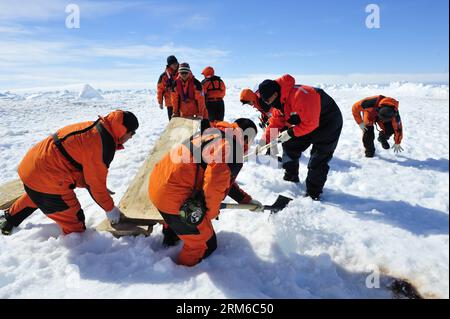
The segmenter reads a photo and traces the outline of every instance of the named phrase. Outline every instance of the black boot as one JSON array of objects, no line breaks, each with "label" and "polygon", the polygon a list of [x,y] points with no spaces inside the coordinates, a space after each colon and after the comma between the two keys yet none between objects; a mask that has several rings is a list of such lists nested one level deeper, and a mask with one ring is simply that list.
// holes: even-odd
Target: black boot
[{"label": "black boot", "polygon": [[378,139],[378,140],[381,144],[384,150],[385,149],[390,149],[390,145],[387,140],[385,136],[383,135],[385,134],[380,133]]},{"label": "black boot", "polygon": [[177,244],[180,239],[174,231],[169,227],[163,227],[163,230],[162,230],[164,238],[163,239],[163,246],[169,247],[174,246]]},{"label": "black boot", "polygon": [[375,154],[375,151],[371,151],[367,150],[365,152],[365,157],[368,158],[373,158]]},{"label": "black boot", "polygon": [[298,174],[292,174],[286,171],[283,178],[284,180],[289,182],[298,183],[300,182]]},{"label": "black boot", "polygon": [[290,162],[283,163],[283,168],[285,169],[284,180],[287,181],[295,183],[299,183],[299,166],[298,162],[294,161],[288,161]]},{"label": "black boot", "polygon": [[307,191],[304,195],[304,197],[309,197],[314,201],[320,201],[320,193],[318,193]]},{"label": "black boot", "polygon": [[6,218],[4,214],[3,216],[0,216],[0,228],[3,235],[9,235],[11,234],[14,227]]}]

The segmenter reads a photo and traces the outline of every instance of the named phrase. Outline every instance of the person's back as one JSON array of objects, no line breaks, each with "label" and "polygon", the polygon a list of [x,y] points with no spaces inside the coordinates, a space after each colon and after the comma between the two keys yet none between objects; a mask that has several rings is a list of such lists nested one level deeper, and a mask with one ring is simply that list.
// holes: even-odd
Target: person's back
[{"label": "person's back", "polygon": [[378,95],[365,98],[355,103],[352,108],[352,114],[356,122],[362,131],[363,135],[362,140],[365,151],[365,156],[371,158],[375,156],[375,147],[374,143],[375,135],[374,125],[378,125],[380,129],[378,140],[384,149],[390,149],[391,147],[388,141],[391,136],[394,135],[394,152],[397,153],[404,151],[400,144],[401,144],[403,137],[403,126],[399,112],[399,102],[393,98],[382,95]]},{"label": "person's back", "polygon": [[24,184],[25,193],[11,206],[5,215],[6,219],[12,226],[16,227],[33,212],[38,208],[45,214],[59,224],[65,234],[85,231],[84,214],[73,190],[78,187],[87,188],[97,204],[103,208],[111,222],[117,222],[120,217],[120,213],[107,189],[106,182],[109,166],[114,157],[115,151],[123,148],[123,144],[129,140],[134,134],[139,125],[136,116],[130,112],[120,111],[113,111],[105,117],[92,122],[84,122],[66,126],[37,144],[30,149],[20,163],[18,170],[19,176]]},{"label": "person's back", "polygon": [[[243,164],[243,157],[256,134],[256,126],[250,119],[238,119],[235,123],[217,122],[214,127],[206,129],[204,133],[195,135],[175,148],[155,165],[149,179],[149,198],[161,214],[165,222],[163,229],[164,243],[174,244],[180,238],[184,244],[177,261],[180,265],[193,266],[213,252],[217,245],[212,220],[218,216],[222,200],[228,195],[240,203],[251,203],[259,210],[263,209],[262,204],[252,198],[238,187],[235,180]],[[195,224],[190,218],[195,211]]]},{"label": "person's back", "polygon": [[225,107],[223,99],[226,94],[226,87],[224,82],[220,77],[215,75],[215,70],[211,67],[207,67],[201,72],[205,77],[202,83],[203,90],[205,97],[206,103],[206,107],[208,111],[209,117],[210,122],[218,121],[223,121],[225,112]]}]

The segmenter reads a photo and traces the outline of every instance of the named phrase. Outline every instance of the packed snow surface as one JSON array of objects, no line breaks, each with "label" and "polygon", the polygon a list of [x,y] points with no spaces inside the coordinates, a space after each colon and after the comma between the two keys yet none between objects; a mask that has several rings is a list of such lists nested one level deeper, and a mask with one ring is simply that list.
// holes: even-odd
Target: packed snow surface
[{"label": "packed snow surface", "polygon": [[[394,83],[387,86],[370,85],[322,86],[339,104],[344,117],[344,128],[331,167],[321,203],[302,197],[305,184],[295,185],[283,181],[283,171],[263,157],[245,164],[238,179],[243,188],[255,198],[270,205],[280,193],[295,199],[287,208],[275,215],[234,210],[222,211],[219,221],[214,221],[219,248],[207,259],[195,267],[189,268],[176,265],[173,261],[182,245],[167,249],[162,247],[161,227],[157,226],[150,237],[123,238],[117,239],[108,233],[97,233],[94,227],[106,217],[85,190],[76,190],[86,215],[87,231],[83,234],[62,235],[58,227],[38,210],[8,237],[0,236],[0,298],[392,298],[392,292],[384,286],[389,277],[405,279],[414,284],[423,297],[449,298],[449,90],[447,85],[430,85],[406,83]],[[17,178],[16,167],[29,148],[59,128],[72,123],[94,119],[116,109],[125,109],[134,112],[140,120],[140,128],[125,150],[118,152],[110,168],[108,187],[116,192],[114,198],[117,203],[167,124],[167,112],[159,110],[154,89],[130,90],[102,90],[103,101],[85,100],[84,94],[66,90],[28,93],[0,92],[0,184]],[[377,146],[376,158],[364,158],[360,130],[352,118],[351,109],[353,103],[365,97],[379,94],[391,96],[399,100],[404,129],[403,153],[396,155]],[[257,120],[257,112],[239,102],[240,84],[227,83],[226,120],[247,117]],[[301,180],[306,176],[309,150],[301,159]],[[381,274],[380,288],[367,288],[376,285],[378,270]],[[87,89],[88,98],[100,93]],[[248,83],[252,89],[256,83]]]}]

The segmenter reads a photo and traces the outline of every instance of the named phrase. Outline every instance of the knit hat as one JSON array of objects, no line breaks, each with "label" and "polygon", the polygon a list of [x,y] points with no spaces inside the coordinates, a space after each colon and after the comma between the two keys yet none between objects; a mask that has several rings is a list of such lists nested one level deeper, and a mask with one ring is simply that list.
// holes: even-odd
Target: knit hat
[{"label": "knit hat", "polygon": [[171,65],[175,63],[179,63],[178,62],[177,58],[173,55],[172,55],[168,57],[167,58],[167,65]]},{"label": "knit hat", "polygon": [[276,92],[280,93],[281,88],[279,84],[276,81],[267,79],[269,80],[264,80],[259,86],[258,90],[262,99],[266,101]]},{"label": "knit hat", "polygon": [[138,120],[137,118],[132,112],[128,111],[124,111],[123,120],[123,124],[126,128],[128,133],[129,132],[132,132],[137,130],[139,126]]},{"label": "knit hat", "polygon": [[187,63],[181,63],[179,66],[178,72],[181,73],[185,72],[189,72],[189,73],[191,72],[190,65]]}]

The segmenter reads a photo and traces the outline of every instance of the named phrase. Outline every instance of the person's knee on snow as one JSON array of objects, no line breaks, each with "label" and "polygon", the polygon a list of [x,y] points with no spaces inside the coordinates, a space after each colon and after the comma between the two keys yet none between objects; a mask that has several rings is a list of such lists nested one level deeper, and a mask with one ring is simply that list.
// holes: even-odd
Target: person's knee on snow
[{"label": "person's knee on snow", "polygon": [[[212,222],[219,214],[222,201],[227,195],[239,203],[250,202],[262,208],[261,203],[253,199],[238,186],[235,181],[244,163],[243,158],[248,151],[256,135],[257,127],[250,119],[237,119],[234,123],[220,122],[211,123],[203,128],[202,133],[193,136],[186,142],[174,149],[157,163],[150,175],[149,186],[149,198],[161,214],[165,221],[169,226],[184,243],[178,259],[179,264],[191,266],[196,264],[209,255],[216,249],[217,245]],[[185,154],[185,161],[172,160],[181,154]],[[198,218],[191,219],[193,211]],[[196,152],[205,149],[211,152]]]}]

